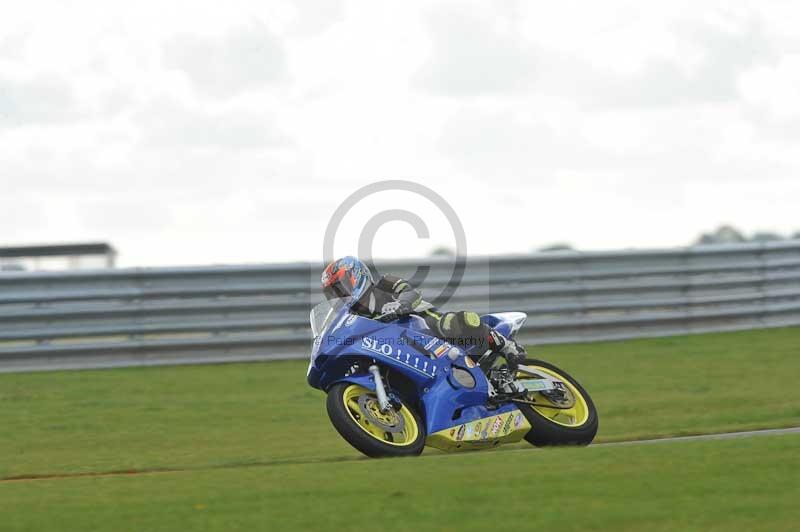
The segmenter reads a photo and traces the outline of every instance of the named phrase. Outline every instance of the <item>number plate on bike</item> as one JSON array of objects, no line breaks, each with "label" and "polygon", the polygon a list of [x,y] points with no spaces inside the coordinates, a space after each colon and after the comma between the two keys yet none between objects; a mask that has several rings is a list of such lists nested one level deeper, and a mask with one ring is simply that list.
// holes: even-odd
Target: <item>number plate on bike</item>
[{"label": "number plate on bike", "polygon": [[526,379],[524,380],[519,380],[518,382],[523,385],[526,390],[533,392],[537,392],[546,391],[554,389],[552,381],[545,379]]}]

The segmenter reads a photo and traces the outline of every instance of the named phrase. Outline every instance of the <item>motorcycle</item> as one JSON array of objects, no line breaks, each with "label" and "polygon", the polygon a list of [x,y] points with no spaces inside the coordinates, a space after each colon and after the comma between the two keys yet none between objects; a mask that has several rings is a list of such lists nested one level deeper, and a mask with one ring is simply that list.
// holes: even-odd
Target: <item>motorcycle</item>
[{"label": "motorcycle", "polygon": [[[327,412],[334,427],[351,446],[369,457],[420,455],[426,445],[445,451],[484,449],[525,440],[536,446],[589,445],[598,430],[598,413],[586,390],[571,376],[557,367],[541,360],[527,359],[516,368],[510,367],[505,359],[479,345],[454,345],[434,335],[421,317],[413,314],[387,322],[392,316],[366,317],[350,312],[354,302],[350,297],[322,302],[312,309],[310,322],[314,338],[307,378],[310,385],[327,393]],[[518,311],[482,315],[481,320],[507,338],[514,338],[528,316]]]}]

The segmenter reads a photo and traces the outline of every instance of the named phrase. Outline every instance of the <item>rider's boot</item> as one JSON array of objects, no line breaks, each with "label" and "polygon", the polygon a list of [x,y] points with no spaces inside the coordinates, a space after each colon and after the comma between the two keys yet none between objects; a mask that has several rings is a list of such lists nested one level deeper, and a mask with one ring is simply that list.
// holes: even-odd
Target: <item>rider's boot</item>
[{"label": "rider's boot", "polygon": [[493,352],[498,353],[505,358],[509,371],[512,375],[516,374],[519,364],[524,361],[526,354],[524,348],[513,339],[506,338],[495,330],[491,330],[487,340],[490,348]]},{"label": "rider's boot", "polygon": [[[515,378],[520,363],[525,360],[525,349],[512,339],[506,338],[496,331],[490,330],[487,340],[490,350],[479,362],[482,369],[504,397],[523,396],[527,393],[525,389]],[[502,356],[506,361],[506,367],[495,370],[492,369],[498,356]]]}]

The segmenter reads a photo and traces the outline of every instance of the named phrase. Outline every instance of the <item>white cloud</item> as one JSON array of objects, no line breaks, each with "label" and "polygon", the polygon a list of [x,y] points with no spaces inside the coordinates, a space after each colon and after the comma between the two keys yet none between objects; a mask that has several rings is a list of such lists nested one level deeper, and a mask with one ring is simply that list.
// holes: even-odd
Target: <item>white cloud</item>
[{"label": "white cloud", "polygon": [[800,89],[800,53],[786,54],[776,65],[764,65],[758,66],[743,74],[739,79],[739,90],[745,102],[749,107],[750,115],[755,122],[770,128],[774,131],[795,135],[800,134],[800,99],[797,94]]},{"label": "white cloud", "polygon": [[0,37],[0,58],[17,59],[22,56],[28,36],[26,31],[16,30],[9,33],[8,35]]},{"label": "white cloud", "polygon": [[581,98],[595,106],[628,107],[673,107],[686,104],[709,103],[732,101],[737,98],[737,77],[754,64],[772,61],[773,53],[758,20],[749,18],[732,28],[722,28],[706,24],[676,27],[675,34],[697,58],[694,62],[681,57],[657,57],[644,64],[643,70],[633,75],[617,77],[592,71]]},{"label": "white cloud", "polygon": [[[424,182],[445,196],[462,218],[474,253],[523,251],[560,239],[588,248],[683,244],[720,222],[787,233],[800,229],[795,204],[800,163],[800,110],[797,103],[800,40],[791,23],[800,11],[797,6],[746,2],[733,9],[728,2],[679,0],[660,4],[623,0],[595,4],[569,1],[434,3],[429,7],[354,1],[301,3],[256,1],[111,4],[97,0],[71,5],[45,1],[20,6],[0,19],[0,241],[9,243],[106,238],[116,243],[125,265],[319,259],[322,231],[335,206],[356,188],[380,179],[399,178]],[[376,208],[410,206],[436,229],[444,228],[424,200],[388,193],[361,204],[341,236],[342,250],[358,241],[359,219]],[[421,253],[434,244],[450,244],[443,233],[423,243],[402,223],[380,230],[379,252],[394,255]]]},{"label": "white cloud", "polygon": [[223,112],[207,112],[199,110],[190,110],[179,104],[168,102],[160,102],[140,111],[135,117],[136,124],[140,126],[143,144],[148,147],[166,151],[184,147],[195,147],[218,150],[235,149],[267,149],[271,147],[289,144],[291,140],[276,131],[273,118],[263,113],[235,110]]},{"label": "white cloud", "polygon": [[577,159],[574,155],[575,144],[571,145],[566,139],[560,139],[558,131],[545,122],[533,120],[528,123],[521,120],[510,111],[489,113],[464,109],[451,117],[444,127],[439,145],[443,153],[449,157],[466,173],[487,179],[513,182],[532,180],[536,182],[552,181],[556,169],[573,167]]},{"label": "white cloud", "polygon": [[513,26],[513,19],[503,16],[486,17],[459,6],[451,6],[434,12],[429,23],[433,47],[431,57],[413,78],[416,85],[433,92],[453,96],[473,96],[486,94],[511,93],[530,88],[536,79],[536,53],[520,37]]},{"label": "white cloud", "polygon": [[306,0],[302,2],[293,2],[292,5],[296,10],[297,16],[291,28],[302,35],[312,35],[327,30],[334,24],[342,20],[345,13],[343,0]]},{"label": "white cloud", "polygon": [[170,40],[164,47],[165,65],[184,71],[198,91],[216,97],[228,97],[236,95],[244,91],[286,81],[288,77],[286,54],[282,41],[261,24],[254,23],[248,26],[231,28],[221,39],[207,38],[184,34]]},{"label": "white cloud", "polygon": [[19,81],[0,77],[0,129],[66,121],[79,116],[79,111],[71,87],[67,81],[57,76],[51,75],[42,75],[33,79]]}]

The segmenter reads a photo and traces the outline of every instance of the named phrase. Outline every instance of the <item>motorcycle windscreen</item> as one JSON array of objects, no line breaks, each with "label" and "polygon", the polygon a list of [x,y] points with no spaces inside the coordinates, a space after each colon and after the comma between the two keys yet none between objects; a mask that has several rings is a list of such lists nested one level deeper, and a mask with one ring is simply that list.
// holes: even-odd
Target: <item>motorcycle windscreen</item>
[{"label": "motorcycle windscreen", "polygon": [[348,297],[346,298],[337,298],[323,301],[311,309],[310,316],[310,325],[314,338],[320,337],[339,313],[345,307],[349,307],[352,302],[352,298]]}]

